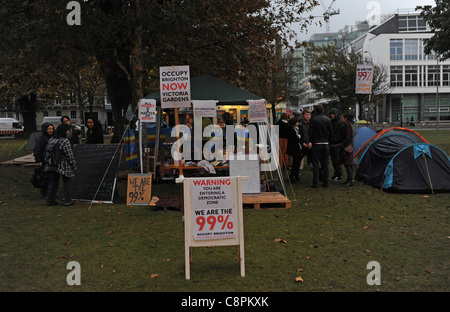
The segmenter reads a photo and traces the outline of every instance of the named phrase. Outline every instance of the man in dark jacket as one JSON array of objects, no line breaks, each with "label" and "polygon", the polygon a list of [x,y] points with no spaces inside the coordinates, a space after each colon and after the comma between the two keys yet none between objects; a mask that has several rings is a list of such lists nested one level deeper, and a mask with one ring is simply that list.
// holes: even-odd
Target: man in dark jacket
[{"label": "man in dark jacket", "polygon": [[342,169],[340,157],[340,147],[342,139],[341,136],[341,128],[343,124],[341,118],[340,114],[336,108],[332,108],[329,113],[331,121],[333,132],[331,139],[329,143],[330,149],[330,153],[333,169],[334,167],[334,174],[330,179],[337,182],[341,180],[342,174]]},{"label": "man in dark jacket", "polygon": [[317,188],[318,186],[320,166],[323,171],[323,186],[328,188],[329,166],[329,153],[330,155],[329,143],[331,139],[333,131],[331,125],[331,120],[327,116],[323,115],[323,105],[319,104],[314,108],[316,113],[311,120],[309,137],[312,144],[313,180],[312,188]]}]

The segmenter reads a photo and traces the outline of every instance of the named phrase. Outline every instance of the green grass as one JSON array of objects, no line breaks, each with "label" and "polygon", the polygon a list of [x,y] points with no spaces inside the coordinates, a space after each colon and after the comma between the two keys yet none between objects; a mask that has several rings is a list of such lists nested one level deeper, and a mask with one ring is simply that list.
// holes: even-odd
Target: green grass
[{"label": "green grass", "polygon": [[[396,194],[386,193],[357,182],[353,188],[343,188],[339,183],[331,183],[329,188],[309,189],[312,175],[308,165],[302,172],[303,184],[294,185],[295,197],[291,209],[244,209],[245,259],[246,276],[241,278],[237,246],[193,248],[192,252],[191,279],[185,280],[184,237],[182,213],[178,211],[159,211],[143,206],[128,207],[125,203],[125,181],[118,181],[118,196],[113,204],[90,205],[86,203],[77,203],[69,208],[62,206],[47,207],[29,181],[33,167],[0,166],[0,291],[53,292],[103,291],[108,292],[131,291],[172,292],[198,291],[203,292],[380,292],[450,291],[450,247],[449,224],[450,194]],[[27,141],[16,139],[3,139],[0,143],[0,162],[28,154],[19,148]],[[428,131],[420,132],[430,142],[450,153],[450,131]],[[70,261],[78,261],[81,266],[81,286],[69,286],[65,280],[69,271],[65,268]],[[366,267],[371,260],[380,262],[382,285],[367,285],[366,278],[370,271]],[[180,184],[153,184],[153,195],[179,194]],[[300,275],[304,282],[294,281]]]}]

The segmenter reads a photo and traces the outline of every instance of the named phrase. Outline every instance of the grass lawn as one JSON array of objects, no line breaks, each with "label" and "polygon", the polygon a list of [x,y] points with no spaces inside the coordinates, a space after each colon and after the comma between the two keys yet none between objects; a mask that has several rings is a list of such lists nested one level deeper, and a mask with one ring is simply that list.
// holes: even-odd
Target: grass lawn
[{"label": "grass lawn", "polygon": [[[48,207],[29,181],[33,168],[24,166],[0,166],[0,291],[17,292],[126,292],[130,291],[171,292],[405,292],[450,291],[450,235],[449,228],[450,194],[402,194],[386,193],[358,182],[352,188],[344,188],[338,183],[330,182],[330,188],[311,189],[312,171],[307,165],[301,174],[303,183],[294,185],[295,197],[291,209],[244,209],[245,257],[246,276],[241,278],[237,246],[194,248],[192,252],[191,279],[185,280],[183,213],[174,210],[158,211],[145,206],[126,206],[125,199],[126,181],[118,181],[118,195],[113,204],[99,204],[77,203],[69,208],[61,205]],[[0,162],[31,153],[20,149],[27,140],[13,139],[0,139]],[[450,131],[418,131],[431,143],[450,153]],[[66,265],[71,261],[78,261],[81,267],[81,286],[69,286],[66,279],[70,272]],[[367,264],[372,261],[380,263],[381,285],[368,285],[366,279],[372,268],[368,269]],[[153,195],[180,194],[180,184],[153,184]]]}]

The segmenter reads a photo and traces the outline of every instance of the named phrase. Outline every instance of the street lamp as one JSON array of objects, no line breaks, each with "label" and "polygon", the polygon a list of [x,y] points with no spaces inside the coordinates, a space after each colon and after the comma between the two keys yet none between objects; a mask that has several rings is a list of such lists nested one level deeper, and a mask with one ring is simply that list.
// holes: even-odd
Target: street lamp
[{"label": "street lamp", "polygon": [[436,83],[437,88],[436,95],[437,116],[435,117],[437,118],[436,123],[436,129],[439,130],[440,109],[440,103],[439,90],[439,86],[441,79],[440,75],[439,62],[439,57],[436,53],[437,63],[437,67],[436,72],[437,70],[437,75],[436,80],[437,78],[437,85]]}]

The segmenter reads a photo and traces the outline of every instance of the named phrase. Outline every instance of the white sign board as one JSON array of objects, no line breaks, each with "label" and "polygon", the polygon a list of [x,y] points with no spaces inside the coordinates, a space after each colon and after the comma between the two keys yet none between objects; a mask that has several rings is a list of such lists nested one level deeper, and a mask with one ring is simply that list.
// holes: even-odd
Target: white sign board
[{"label": "white sign board", "polygon": [[242,205],[242,180],[247,180],[247,177],[239,177],[188,178],[178,178],[176,183],[183,183],[184,205],[185,251],[186,279],[190,279],[190,247],[196,247],[219,246],[226,246],[239,245],[239,257],[241,265],[241,276],[245,276],[244,251],[243,216]]},{"label": "white sign board", "polygon": [[359,64],[361,65],[357,65],[356,78],[356,84],[355,93],[358,94],[371,94],[372,92],[373,69],[373,65],[363,65]]},{"label": "white sign board", "polygon": [[265,100],[256,100],[254,101],[250,100],[248,101],[249,105],[249,122],[251,123],[262,122],[266,122],[267,119],[266,102]]},{"label": "white sign board", "polygon": [[156,100],[152,99],[141,99],[139,103],[139,120],[142,122],[148,122],[152,123],[156,122]]},{"label": "white sign board", "polygon": [[193,113],[194,117],[216,117],[216,101],[192,101],[193,105]]},{"label": "white sign board", "polygon": [[163,108],[190,107],[191,103],[190,81],[190,77],[189,66],[170,66],[166,67],[160,67],[160,87],[161,107]]},{"label": "white sign board", "polygon": [[243,160],[239,160],[235,154],[233,159],[229,161],[229,176],[247,176],[250,178],[246,181],[242,181],[242,194],[256,194],[261,192],[261,187],[260,164],[260,160],[257,154],[253,155],[247,154],[248,159]]}]

